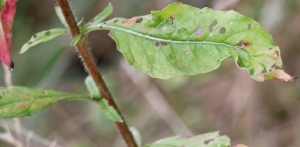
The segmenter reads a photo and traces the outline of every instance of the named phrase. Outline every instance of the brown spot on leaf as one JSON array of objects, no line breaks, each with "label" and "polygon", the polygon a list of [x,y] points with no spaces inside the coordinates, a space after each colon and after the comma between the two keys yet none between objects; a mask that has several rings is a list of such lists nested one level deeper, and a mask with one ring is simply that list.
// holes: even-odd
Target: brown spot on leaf
[{"label": "brown spot on leaf", "polygon": [[157,40],[157,42],[155,42],[155,46],[158,47],[160,46],[160,44]]},{"label": "brown spot on leaf", "polygon": [[141,23],[143,20],[143,18],[138,18],[136,21],[136,23]]},{"label": "brown spot on leaf", "polygon": [[242,40],[234,45],[236,46],[237,47],[243,46],[242,45]]},{"label": "brown spot on leaf", "polygon": [[175,62],[175,64],[177,67],[181,67],[181,65],[177,62]]},{"label": "brown spot on leaf", "polygon": [[251,30],[252,28],[252,26],[249,22],[248,26],[248,30]]},{"label": "brown spot on leaf", "polygon": [[190,56],[190,52],[188,51],[186,51],[185,54],[186,56]]},{"label": "brown spot on leaf", "polygon": [[46,93],[47,95],[47,91],[43,91],[44,96]]},{"label": "brown spot on leaf", "polygon": [[279,52],[276,50],[275,49],[274,57],[277,58],[279,57]]},{"label": "brown spot on leaf", "polygon": [[193,33],[198,36],[202,36],[205,31],[205,28],[204,27],[200,27]]},{"label": "brown spot on leaf", "polygon": [[94,22],[94,19],[93,19],[89,22],[92,23]]},{"label": "brown spot on leaf", "polygon": [[215,18],[210,25],[209,27],[209,31],[212,32],[215,26],[216,26],[218,22]]},{"label": "brown spot on leaf", "polygon": [[172,24],[173,24],[175,19],[173,15],[170,15],[168,18],[170,19]]},{"label": "brown spot on leaf", "polygon": [[158,41],[156,42],[155,43],[156,48],[157,47],[162,46],[167,46],[168,44],[168,42],[162,41]]},{"label": "brown spot on leaf", "polygon": [[119,22],[118,21],[118,20],[114,20],[113,23]]},{"label": "brown spot on leaf", "polygon": [[168,42],[162,41],[160,41],[160,44],[163,46],[167,46],[168,44]]},{"label": "brown spot on leaf", "polygon": [[271,68],[275,68],[276,66],[276,64],[273,64],[271,67]]},{"label": "brown spot on leaf", "polygon": [[25,108],[28,107],[24,104],[22,104],[22,108]]},{"label": "brown spot on leaf", "polygon": [[132,24],[136,22],[137,18],[138,17],[134,17],[132,18],[123,20],[122,23],[123,24]]},{"label": "brown spot on leaf", "polygon": [[234,45],[241,49],[245,48],[245,47],[249,46],[249,42],[247,42],[243,40],[242,40],[238,43]]},{"label": "brown spot on leaf", "polygon": [[33,38],[37,38],[37,37],[36,33],[33,37]]},{"label": "brown spot on leaf", "polygon": [[30,42],[26,43],[28,44],[32,44],[31,40]]},{"label": "brown spot on leaf", "polygon": [[205,140],[204,143],[205,145],[210,144],[208,143],[214,140],[215,139],[208,139],[210,140]]},{"label": "brown spot on leaf", "polygon": [[49,36],[51,33],[52,32],[48,31],[44,33],[46,34],[44,35]]},{"label": "brown spot on leaf", "polygon": [[227,28],[224,27],[220,28],[219,33],[221,34],[225,34],[226,33],[226,29]]},{"label": "brown spot on leaf", "polygon": [[249,46],[249,42],[243,41],[242,40],[242,44],[241,48],[245,48],[245,47]]}]

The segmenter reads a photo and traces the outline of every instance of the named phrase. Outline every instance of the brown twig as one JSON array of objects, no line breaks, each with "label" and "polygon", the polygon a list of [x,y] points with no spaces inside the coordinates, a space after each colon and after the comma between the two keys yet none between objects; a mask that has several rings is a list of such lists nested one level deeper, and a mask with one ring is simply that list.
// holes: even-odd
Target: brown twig
[{"label": "brown twig", "polygon": [[[77,44],[78,51],[82,59],[85,66],[85,67],[93,79],[96,84],[99,91],[103,97],[104,98],[108,101],[110,106],[114,107],[124,121],[121,123],[117,122],[115,123],[118,129],[129,147],[137,147],[137,144],[136,144],[132,135],[119,109],[113,99],[106,85],[103,80],[101,75],[97,68],[97,67],[93,59],[91,54],[87,48],[86,44],[84,39],[81,39]],[[78,27],[75,19],[68,2],[67,0],[58,0],[58,3],[61,9],[72,35],[73,39],[77,34],[80,34],[80,31]]]}]

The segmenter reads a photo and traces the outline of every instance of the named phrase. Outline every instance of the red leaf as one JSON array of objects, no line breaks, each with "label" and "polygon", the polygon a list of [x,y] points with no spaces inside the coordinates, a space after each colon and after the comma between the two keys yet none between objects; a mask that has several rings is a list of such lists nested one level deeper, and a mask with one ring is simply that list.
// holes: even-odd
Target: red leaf
[{"label": "red leaf", "polygon": [[10,54],[11,48],[11,44],[12,32],[11,34],[13,22],[14,16],[16,9],[15,5],[17,1],[18,0],[7,0],[4,4],[1,12],[0,13],[0,24],[1,22],[0,29],[0,60],[5,63],[5,64],[11,68],[15,67],[14,66],[14,62],[13,64]]}]

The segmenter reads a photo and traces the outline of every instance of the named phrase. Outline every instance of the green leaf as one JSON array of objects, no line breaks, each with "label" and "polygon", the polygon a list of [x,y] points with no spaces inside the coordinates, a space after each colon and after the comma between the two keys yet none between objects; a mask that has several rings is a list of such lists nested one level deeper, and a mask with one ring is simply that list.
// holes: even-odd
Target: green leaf
[{"label": "green leaf", "polygon": [[77,24],[77,25],[79,28],[80,32],[84,32],[86,29],[87,25],[84,21],[84,18],[82,18]]},{"label": "green leaf", "polygon": [[27,116],[31,115],[51,105],[57,101],[59,100],[70,99],[90,99],[89,96],[85,96],[60,92],[38,89],[33,89],[22,87],[17,86],[14,86],[6,88],[1,88],[0,91],[0,118],[9,118]]},{"label": "green leaf", "polygon": [[84,18],[83,18],[76,24],[79,26],[83,25],[84,21]]},{"label": "green leaf", "polygon": [[68,26],[65,20],[64,16],[60,7],[59,6],[55,6],[55,10],[57,15],[62,23],[65,27],[69,27]]},{"label": "green leaf", "polygon": [[230,145],[230,139],[226,136],[221,136],[220,137],[219,132],[211,132],[213,133],[202,134],[202,135],[186,137],[184,136],[177,136],[164,139],[155,142],[155,143],[144,146],[147,147],[229,147]]},{"label": "green leaf", "polygon": [[78,40],[79,42],[82,36],[82,34],[77,34],[72,41],[70,45],[71,47],[75,47],[78,42]]},{"label": "green leaf", "polygon": [[132,134],[136,143],[138,146],[138,147],[142,147],[142,139],[140,134],[137,128],[133,127],[130,127],[130,131]]},{"label": "green leaf", "polygon": [[48,31],[43,31],[38,33],[33,36],[32,37],[28,42],[23,45],[20,51],[20,53],[24,53],[25,52],[30,48],[40,43],[49,41],[50,40],[56,37],[59,37],[57,36],[70,32],[66,29],[56,28],[57,29],[46,30]]},{"label": "green leaf", "polygon": [[100,102],[99,100],[100,107],[106,117],[111,120],[117,122],[123,122],[122,118],[120,116],[116,110],[111,106],[109,105],[107,100],[104,98],[102,98],[100,97],[102,97],[98,90],[98,89],[91,76],[89,76],[85,79],[85,83],[90,94],[92,98],[100,98]]},{"label": "green leaf", "polygon": [[99,14],[92,19],[87,25],[87,27],[95,27],[97,25],[99,25],[97,24],[103,21],[103,20],[113,12],[113,7],[111,3],[109,3],[107,7]]},{"label": "green leaf", "polygon": [[267,79],[275,79],[285,81],[292,81],[296,78],[286,74],[286,77],[269,77],[268,75],[272,72],[282,68],[282,64],[279,47],[274,45],[272,38],[268,32],[263,28],[257,22],[234,11],[216,11],[209,8],[200,9],[177,2],[169,5],[164,9],[160,11],[152,11],[151,15],[139,16],[128,19],[120,18],[115,18],[106,22],[100,23],[97,26],[88,28],[90,31],[98,29],[110,29],[110,36],[116,41],[118,50],[125,56],[128,63],[137,69],[153,77],[165,79],[177,76],[184,76],[210,72],[218,68],[223,60],[227,58],[233,58],[239,68],[247,70],[252,78],[258,81],[263,81]]},{"label": "green leaf", "polygon": [[100,101],[100,106],[105,116],[111,120],[115,122],[123,122],[123,120],[118,113],[113,107],[109,105],[107,100],[104,98],[103,97]]},{"label": "green leaf", "polygon": [[101,94],[99,93],[98,89],[91,76],[87,76],[89,77],[86,77],[85,82],[85,84],[92,98],[101,98]]}]

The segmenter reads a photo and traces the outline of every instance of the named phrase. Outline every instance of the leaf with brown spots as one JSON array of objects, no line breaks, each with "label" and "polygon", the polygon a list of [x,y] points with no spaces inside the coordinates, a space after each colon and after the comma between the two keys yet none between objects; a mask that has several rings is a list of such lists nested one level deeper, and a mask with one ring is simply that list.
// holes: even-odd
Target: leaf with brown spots
[{"label": "leaf with brown spots", "polygon": [[128,63],[137,69],[148,74],[152,77],[165,79],[177,76],[185,76],[209,72],[218,68],[223,60],[227,58],[233,58],[239,68],[247,70],[252,78],[258,81],[263,81],[269,79],[274,79],[288,82],[293,81],[295,77],[288,76],[283,71],[277,71],[281,74],[273,74],[274,71],[281,70],[282,64],[279,47],[274,45],[271,35],[255,21],[234,11],[218,11],[207,8],[201,9],[177,2],[170,5],[160,11],[152,11],[151,14],[143,16],[136,16],[128,19],[122,18],[117,18],[104,22],[99,23],[92,27],[87,28],[87,32],[94,30],[107,29],[111,30],[109,35],[114,39],[117,44],[117,48],[125,57]]},{"label": "leaf with brown spots", "polygon": [[86,96],[67,93],[51,91],[50,90],[32,89],[23,87],[13,86],[12,87],[4,88],[0,88],[0,118],[9,118],[27,116],[31,115],[51,105],[57,101],[59,100],[72,99],[90,99],[90,96]]},{"label": "leaf with brown spots", "polygon": [[97,24],[101,22],[108,16],[113,12],[113,7],[111,3],[109,3],[107,7],[100,13],[96,16],[89,22],[87,24],[88,27],[92,27],[97,25]]},{"label": "leaf with brown spots", "polygon": [[38,33],[33,36],[32,37],[28,42],[23,45],[20,51],[20,53],[24,53],[25,52],[30,48],[40,43],[49,41],[50,40],[54,39],[54,38],[59,36],[61,35],[69,32],[68,29],[56,28],[57,29],[46,30],[48,31],[43,31]]},{"label": "leaf with brown spots", "polygon": [[229,147],[230,145],[230,139],[226,136],[221,136],[220,137],[219,132],[211,132],[213,133],[208,133],[195,136],[179,136],[171,137],[159,140],[151,144],[146,145],[145,147]]}]

